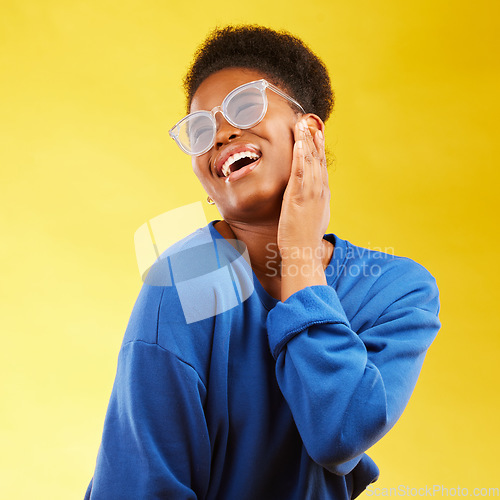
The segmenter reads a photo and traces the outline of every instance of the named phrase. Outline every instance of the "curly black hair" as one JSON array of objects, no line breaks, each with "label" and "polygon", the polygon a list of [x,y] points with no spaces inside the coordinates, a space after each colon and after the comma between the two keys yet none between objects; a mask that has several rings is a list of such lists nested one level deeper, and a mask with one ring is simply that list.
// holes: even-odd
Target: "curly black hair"
[{"label": "curly black hair", "polygon": [[193,62],[184,79],[183,84],[186,95],[188,112],[194,95],[201,83],[210,75],[225,68],[238,67],[260,71],[274,84],[280,86],[296,99],[307,113],[314,113],[326,122],[334,106],[334,96],[328,72],[324,64],[300,39],[286,31],[277,31],[258,25],[230,25],[212,31],[195,53]]}]

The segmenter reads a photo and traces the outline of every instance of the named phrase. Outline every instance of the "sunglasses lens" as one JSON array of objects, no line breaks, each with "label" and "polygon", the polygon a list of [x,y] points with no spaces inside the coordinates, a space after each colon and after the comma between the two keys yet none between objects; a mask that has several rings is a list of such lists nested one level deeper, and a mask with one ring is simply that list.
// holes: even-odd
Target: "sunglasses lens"
[{"label": "sunglasses lens", "polygon": [[213,143],[215,130],[213,123],[209,116],[205,114],[197,114],[189,116],[179,124],[178,139],[186,150],[190,152],[190,154],[199,154],[207,148]]},{"label": "sunglasses lens", "polygon": [[[229,94],[223,103],[222,115],[233,125],[241,129],[247,129],[253,127],[263,119],[267,109],[267,102],[264,89],[254,85],[244,85],[241,89],[239,88]],[[210,149],[214,143],[216,132],[216,126],[211,112],[205,111],[199,111],[187,116],[177,124],[171,132],[183,150],[191,155],[199,155]]]},{"label": "sunglasses lens", "polygon": [[265,101],[262,93],[258,88],[250,87],[234,94],[227,103],[225,111],[226,116],[236,125],[241,128],[250,128],[261,120],[265,113]]}]

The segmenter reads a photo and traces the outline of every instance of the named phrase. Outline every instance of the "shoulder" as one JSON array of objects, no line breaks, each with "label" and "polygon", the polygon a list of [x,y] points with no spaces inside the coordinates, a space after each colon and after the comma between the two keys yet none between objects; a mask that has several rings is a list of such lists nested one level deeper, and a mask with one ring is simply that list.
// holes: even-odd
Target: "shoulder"
[{"label": "shoulder", "polygon": [[346,254],[345,262],[348,275],[355,276],[358,271],[363,271],[363,276],[371,278],[381,286],[401,280],[415,280],[427,282],[436,286],[436,281],[434,277],[423,265],[408,257],[400,256],[395,254],[392,248],[378,249],[369,249],[355,245],[345,240]]},{"label": "shoulder", "polygon": [[338,280],[335,286],[348,303],[352,303],[353,312],[363,308],[371,309],[374,314],[379,314],[387,308],[397,303],[402,306],[411,302],[412,306],[426,308],[436,314],[439,312],[439,291],[435,277],[421,264],[410,258],[397,255],[391,248],[383,249],[370,249],[361,247],[337,238],[339,245],[343,250],[342,266],[338,271]]},{"label": "shoulder", "polygon": [[244,281],[251,278],[251,269],[231,245],[226,245],[224,240],[213,239],[209,225],[198,230],[166,249],[149,269],[133,309],[124,338],[124,343],[139,341],[159,346],[197,369],[200,373],[204,373],[216,325],[227,320],[226,316],[220,319],[220,314],[238,305],[245,296],[245,290],[253,290],[243,286]]},{"label": "shoulder", "polygon": [[193,270],[199,260],[206,262],[206,258],[196,260],[196,253],[200,254],[210,245],[211,237],[207,226],[197,230],[168,248],[161,254],[147,272],[132,311],[127,327],[124,339],[124,343],[135,341],[141,341],[149,343],[159,343],[159,336],[160,324],[165,316],[164,313],[168,311],[168,321],[178,327],[179,324],[186,324],[183,309],[176,284],[189,279],[189,275]]}]

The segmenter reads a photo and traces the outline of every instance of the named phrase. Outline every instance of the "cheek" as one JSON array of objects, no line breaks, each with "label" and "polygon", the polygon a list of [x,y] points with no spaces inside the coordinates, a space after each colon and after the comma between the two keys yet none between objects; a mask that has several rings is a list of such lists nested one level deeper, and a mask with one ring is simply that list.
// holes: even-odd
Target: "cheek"
[{"label": "cheek", "polygon": [[203,156],[196,157],[192,157],[191,161],[192,165],[192,169],[196,176],[203,185],[204,176],[203,173],[207,171],[208,167],[208,160],[207,160],[203,158],[207,155],[201,155]]},{"label": "cheek", "polygon": [[279,171],[289,175],[291,167],[293,156],[294,138],[292,129],[288,126],[282,126],[280,127],[270,128],[268,135],[270,139],[268,146],[268,156],[274,165],[279,165]]},{"label": "cheek", "polygon": [[192,169],[196,176],[199,178],[199,174],[200,170],[199,161],[197,157],[192,157],[191,159]]},{"label": "cheek", "polygon": [[207,175],[208,165],[208,160],[203,161],[203,157],[192,157],[191,164],[192,162],[192,169],[198,180],[201,185],[207,194],[213,197],[213,187],[211,186],[210,179]]}]

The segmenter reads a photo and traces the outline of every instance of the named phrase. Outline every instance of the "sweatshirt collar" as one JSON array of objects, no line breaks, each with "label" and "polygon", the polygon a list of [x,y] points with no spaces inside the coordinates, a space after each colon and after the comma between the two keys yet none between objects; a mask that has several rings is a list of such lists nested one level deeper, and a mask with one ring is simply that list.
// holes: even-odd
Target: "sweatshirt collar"
[{"label": "sweatshirt collar", "polygon": [[[328,285],[333,287],[344,268],[347,255],[348,246],[347,241],[341,239],[333,233],[324,234],[324,239],[330,242],[334,245],[334,250],[330,261],[325,271]],[[254,272],[252,272],[255,289],[262,303],[266,309],[271,310],[279,301],[267,293],[258,280]],[[214,224],[220,221],[218,220],[213,220],[207,226],[213,239],[224,239],[224,237],[215,229]]]}]

